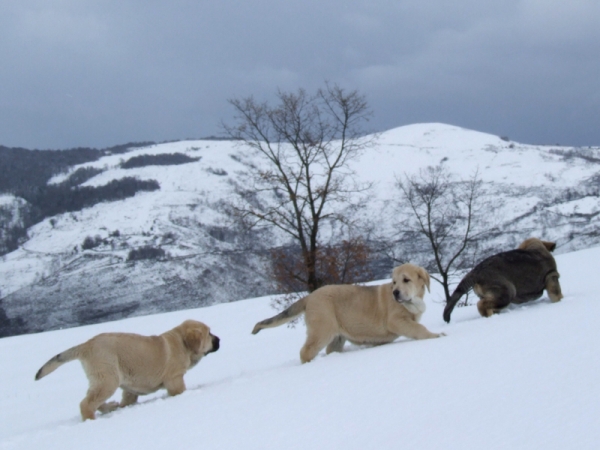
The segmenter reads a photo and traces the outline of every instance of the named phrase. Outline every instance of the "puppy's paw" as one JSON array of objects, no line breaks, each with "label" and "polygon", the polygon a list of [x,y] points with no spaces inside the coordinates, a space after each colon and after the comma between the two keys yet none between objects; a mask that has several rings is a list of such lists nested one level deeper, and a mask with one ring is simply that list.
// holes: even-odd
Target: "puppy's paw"
[{"label": "puppy's paw", "polygon": [[109,413],[114,411],[119,408],[120,405],[119,402],[113,401],[112,402],[104,403],[98,407],[98,411],[103,414]]}]

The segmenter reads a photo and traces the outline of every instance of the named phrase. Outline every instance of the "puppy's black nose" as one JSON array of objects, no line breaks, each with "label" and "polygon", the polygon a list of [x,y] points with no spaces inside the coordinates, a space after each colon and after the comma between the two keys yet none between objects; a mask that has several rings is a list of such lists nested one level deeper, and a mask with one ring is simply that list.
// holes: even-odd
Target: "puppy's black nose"
[{"label": "puppy's black nose", "polygon": [[212,338],[212,343],[213,351],[217,351],[219,349],[220,345],[220,339],[216,336],[213,335]]},{"label": "puppy's black nose", "polygon": [[394,298],[398,299],[396,298],[398,298],[400,293],[399,294],[399,289],[398,291],[397,289],[393,291],[393,294]]}]

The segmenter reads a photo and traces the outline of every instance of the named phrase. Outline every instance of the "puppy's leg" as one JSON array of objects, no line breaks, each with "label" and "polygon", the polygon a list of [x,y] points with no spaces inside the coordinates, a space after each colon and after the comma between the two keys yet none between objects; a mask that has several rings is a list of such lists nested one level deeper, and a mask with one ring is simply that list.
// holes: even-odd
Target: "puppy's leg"
[{"label": "puppy's leg", "polygon": [[549,297],[552,303],[560,301],[563,297],[559,280],[559,276],[558,272],[554,271],[546,276],[546,283],[545,287]]},{"label": "puppy's leg", "polygon": [[115,411],[116,409],[125,407],[136,403],[139,395],[123,390],[121,402],[114,401],[105,403],[99,406],[97,410],[103,414]]},{"label": "puppy's leg", "polygon": [[90,379],[90,386],[86,396],[80,404],[80,408],[82,419],[84,420],[88,419],[93,420],[95,419],[95,411],[99,409],[104,410],[100,412],[108,412],[112,410],[110,404],[106,404],[105,401],[113,395],[119,386],[118,376],[113,376],[108,375],[101,378],[94,378]]},{"label": "puppy's leg", "polygon": [[346,340],[343,336],[339,335],[338,335],[327,345],[326,349],[326,353],[329,354],[333,352],[342,352]]},{"label": "puppy's leg", "polygon": [[98,411],[103,414],[109,413],[114,411],[120,407],[120,406],[119,402],[113,401],[112,402],[108,402],[104,403],[97,408],[97,412]]},{"label": "puppy's leg", "polygon": [[170,396],[174,396],[178,395],[182,393],[187,389],[184,382],[183,375],[179,375],[169,379],[164,382],[164,386],[167,390],[167,391]]},{"label": "puppy's leg", "polygon": [[301,363],[304,363],[312,361],[320,351],[327,346],[339,335],[339,331],[334,310],[332,306],[326,302],[322,304],[313,305],[306,308],[305,315],[307,338],[300,352]]},{"label": "puppy's leg", "polygon": [[405,336],[414,339],[424,339],[437,338],[446,335],[443,333],[431,333],[426,327],[419,323],[412,320],[402,319],[388,325],[390,332],[391,332],[400,336]]},{"label": "puppy's leg", "polygon": [[123,390],[121,402],[120,401],[119,407],[123,408],[131,405],[136,403],[138,399],[138,395],[125,390]]},{"label": "puppy's leg", "polygon": [[486,317],[490,317],[495,313],[499,313],[504,308],[510,304],[515,298],[516,294],[516,289],[512,283],[506,282],[500,282],[493,284],[488,284],[484,285],[480,284],[475,284],[474,289],[475,293],[481,298],[477,305],[478,310],[481,316]]},{"label": "puppy's leg", "polygon": [[323,330],[307,329],[307,338],[305,343],[300,352],[300,358],[302,363],[304,363],[312,361],[320,351],[324,348],[335,338],[335,334]]}]

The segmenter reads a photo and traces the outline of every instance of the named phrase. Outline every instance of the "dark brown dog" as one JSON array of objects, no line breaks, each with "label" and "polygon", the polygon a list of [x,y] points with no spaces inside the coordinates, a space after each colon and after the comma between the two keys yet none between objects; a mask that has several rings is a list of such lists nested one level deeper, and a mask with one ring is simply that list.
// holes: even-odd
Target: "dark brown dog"
[{"label": "dark brown dog", "polygon": [[518,249],[497,254],[482,261],[463,278],[452,295],[445,308],[443,315],[444,321],[449,322],[452,311],[461,297],[471,289],[477,294],[480,299],[477,306],[481,316],[488,317],[512,303],[518,304],[537,299],[542,296],[545,289],[552,302],[556,302],[563,298],[556,263],[551,253],[556,247],[556,243],[543,241],[536,238],[529,238],[519,245]]}]

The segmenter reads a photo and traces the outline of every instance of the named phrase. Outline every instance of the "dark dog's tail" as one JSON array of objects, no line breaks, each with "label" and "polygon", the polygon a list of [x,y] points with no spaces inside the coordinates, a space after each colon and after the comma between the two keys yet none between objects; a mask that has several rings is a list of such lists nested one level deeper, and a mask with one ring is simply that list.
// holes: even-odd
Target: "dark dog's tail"
[{"label": "dark dog's tail", "polygon": [[443,317],[446,322],[450,322],[450,317],[453,310],[456,305],[462,296],[468,292],[472,289],[475,283],[473,278],[473,272],[471,271],[462,279],[451,296],[447,303],[443,313]]},{"label": "dark dog's tail", "polygon": [[52,372],[65,363],[72,361],[80,358],[80,349],[81,345],[78,345],[67,350],[57,355],[52,358],[41,367],[38,371],[35,376],[35,380],[39,380]]},{"label": "dark dog's tail", "polygon": [[279,326],[288,322],[303,314],[306,308],[306,301],[307,297],[305,297],[295,302],[283,311],[280,313],[272,317],[257,323],[253,329],[252,334],[256,334],[260,331],[265,328],[270,328]]}]

